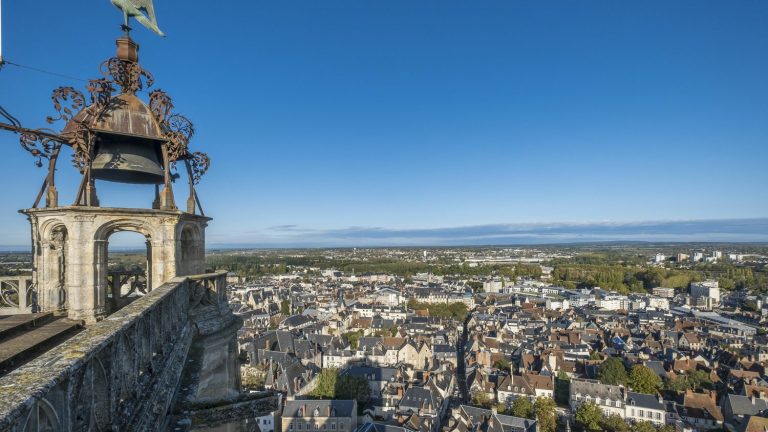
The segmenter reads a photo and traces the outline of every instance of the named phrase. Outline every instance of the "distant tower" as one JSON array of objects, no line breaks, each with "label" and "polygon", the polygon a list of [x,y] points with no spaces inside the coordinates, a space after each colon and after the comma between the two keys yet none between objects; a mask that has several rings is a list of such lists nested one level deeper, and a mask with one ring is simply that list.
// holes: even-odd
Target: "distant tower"
[{"label": "distant tower", "polygon": [[[103,63],[108,77],[91,81],[88,86],[91,104],[85,106],[86,96],[71,87],[57,88],[53,97],[59,111],[58,119],[66,122],[61,134],[55,137],[56,145],[44,136],[32,135],[24,147],[39,158],[44,157],[50,161],[48,175],[33,208],[20,211],[27,216],[32,228],[33,260],[33,282],[37,288],[39,307],[45,311],[58,311],[74,318],[94,323],[121,306],[120,281],[108,283],[108,241],[113,232],[134,231],[146,237],[147,256],[146,292],[177,276],[204,273],[204,232],[210,218],[195,214],[197,198],[193,184],[207,168],[208,159],[205,155],[188,153],[188,144],[193,128],[183,116],[171,113],[172,105],[169,97],[161,91],[150,92],[148,105],[136,93],[150,84],[144,77],[152,77],[138,65],[138,45],[128,37],[117,38],[117,56]],[[147,208],[101,208],[96,193],[96,180],[124,183],[154,185],[155,198]],[[62,145],[72,146],[74,165],[83,175],[73,206],[60,206],[54,180],[57,158]],[[186,165],[190,183],[190,195],[185,213],[176,208],[172,187],[172,168],[178,163]],[[44,193],[45,208],[36,207]]]}]

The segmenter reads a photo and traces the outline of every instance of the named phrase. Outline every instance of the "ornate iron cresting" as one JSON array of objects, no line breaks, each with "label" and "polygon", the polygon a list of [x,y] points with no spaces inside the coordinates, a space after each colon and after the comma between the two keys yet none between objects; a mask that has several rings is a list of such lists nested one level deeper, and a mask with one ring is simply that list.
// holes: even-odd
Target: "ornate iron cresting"
[{"label": "ornate iron cresting", "polygon": [[144,89],[152,86],[154,82],[153,76],[146,70],[141,67],[138,62],[116,58],[110,58],[101,65],[102,75],[111,77],[111,81],[119,86],[123,93],[133,94]]},{"label": "ornate iron cresting", "polygon": [[[133,95],[151,87],[154,81],[152,75],[138,64],[138,46],[129,38],[118,39],[118,55],[102,63],[100,70],[102,77],[88,81],[84,92],[70,86],[60,87],[54,90],[51,97],[56,114],[45,118],[48,124],[65,123],[60,133],[50,129],[26,129],[4,111],[0,112],[10,123],[0,122],[0,128],[20,133],[20,145],[35,158],[35,164],[41,168],[44,159],[48,161],[48,174],[33,207],[36,207],[44,194],[47,207],[58,207],[57,194],[54,183],[55,167],[62,144],[72,148],[72,165],[84,175],[74,204],[79,205],[99,205],[95,195],[95,186],[91,168],[98,145],[100,125],[104,123],[114,111],[127,102],[120,95]],[[210,158],[204,153],[190,151],[190,142],[195,132],[193,123],[186,117],[174,111],[174,105],[169,95],[158,89],[150,92],[148,106],[162,133],[162,153],[166,174],[165,187],[170,190],[170,185],[178,176],[167,171],[175,170],[178,162],[184,162],[189,179],[190,189],[187,211],[194,212],[196,207],[200,207],[194,187],[210,167]],[[173,209],[173,197],[165,200]],[[117,88],[121,94],[115,95]]]}]

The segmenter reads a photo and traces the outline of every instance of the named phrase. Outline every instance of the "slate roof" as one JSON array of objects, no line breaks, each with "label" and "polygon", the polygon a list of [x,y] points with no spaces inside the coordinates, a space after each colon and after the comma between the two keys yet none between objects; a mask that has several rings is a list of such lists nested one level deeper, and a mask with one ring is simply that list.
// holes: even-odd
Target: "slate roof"
[{"label": "slate roof", "polygon": [[397,373],[397,369],[393,368],[358,366],[353,366],[344,370],[342,374],[366,379],[368,381],[391,381]]},{"label": "slate roof", "polygon": [[317,417],[325,417],[329,407],[331,409],[332,417],[351,417],[355,414],[356,404],[354,400],[342,400],[335,399],[331,400],[286,400],[283,412],[283,418],[290,417],[299,417],[299,410],[304,407],[304,415],[311,418],[315,413],[319,413]]},{"label": "slate roof", "polygon": [[730,405],[731,414],[738,416],[743,415],[756,415],[767,409],[768,409],[768,403],[766,400],[733,394],[728,394],[724,403],[724,405]]},{"label": "slate roof", "polygon": [[425,405],[431,409],[437,409],[438,405],[433,394],[429,389],[422,387],[411,387],[406,391],[399,404],[399,408],[402,410],[407,409],[412,409],[413,411],[417,411]]},{"label": "slate roof", "polygon": [[633,392],[629,391],[631,392],[627,392],[627,400],[626,404],[631,405],[637,407],[662,411],[665,410],[665,405],[662,399],[660,402],[658,395],[652,395],[640,393]]}]

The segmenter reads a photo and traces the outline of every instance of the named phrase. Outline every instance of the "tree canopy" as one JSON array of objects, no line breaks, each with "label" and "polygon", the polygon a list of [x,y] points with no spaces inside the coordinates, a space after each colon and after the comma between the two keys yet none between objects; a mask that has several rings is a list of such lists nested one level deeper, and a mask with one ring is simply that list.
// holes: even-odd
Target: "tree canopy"
[{"label": "tree canopy", "polygon": [[643,365],[636,365],[632,367],[628,380],[628,383],[632,390],[639,393],[650,394],[656,394],[663,386],[662,379],[654,372],[649,368]]},{"label": "tree canopy", "polygon": [[623,361],[617,357],[610,357],[600,364],[598,374],[600,382],[604,384],[617,385],[622,385],[627,383],[627,373]]},{"label": "tree canopy", "polygon": [[555,432],[556,428],[556,405],[553,399],[548,397],[537,397],[533,405],[533,414],[538,423],[540,432]]},{"label": "tree canopy", "polygon": [[588,432],[597,432],[602,431],[602,423],[603,415],[601,410],[594,402],[589,402],[581,405],[577,410],[575,414],[575,419],[578,426]]},{"label": "tree canopy", "polygon": [[534,406],[527,397],[518,397],[513,401],[510,412],[512,416],[524,418],[534,418]]},{"label": "tree canopy", "polygon": [[358,406],[358,410],[361,412],[369,402],[371,391],[368,381],[362,378],[346,375],[339,375],[339,370],[335,368],[323,369],[317,378],[317,385],[308,395],[312,397],[324,399],[332,399],[357,400]]}]

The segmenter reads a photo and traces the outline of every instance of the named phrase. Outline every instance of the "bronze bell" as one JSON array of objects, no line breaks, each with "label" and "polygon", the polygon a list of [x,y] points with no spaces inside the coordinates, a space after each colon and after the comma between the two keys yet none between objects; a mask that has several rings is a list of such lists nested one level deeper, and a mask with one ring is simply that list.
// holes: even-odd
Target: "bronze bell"
[{"label": "bronze bell", "polygon": [[160,184],[164,182],[164,173],[161,162],[162,158],[159,141],[132,136],[109,134],[101,134],[95,148],[96,153],[91,166],[91,172],[95,179],[117,182],[140,184]]}]

